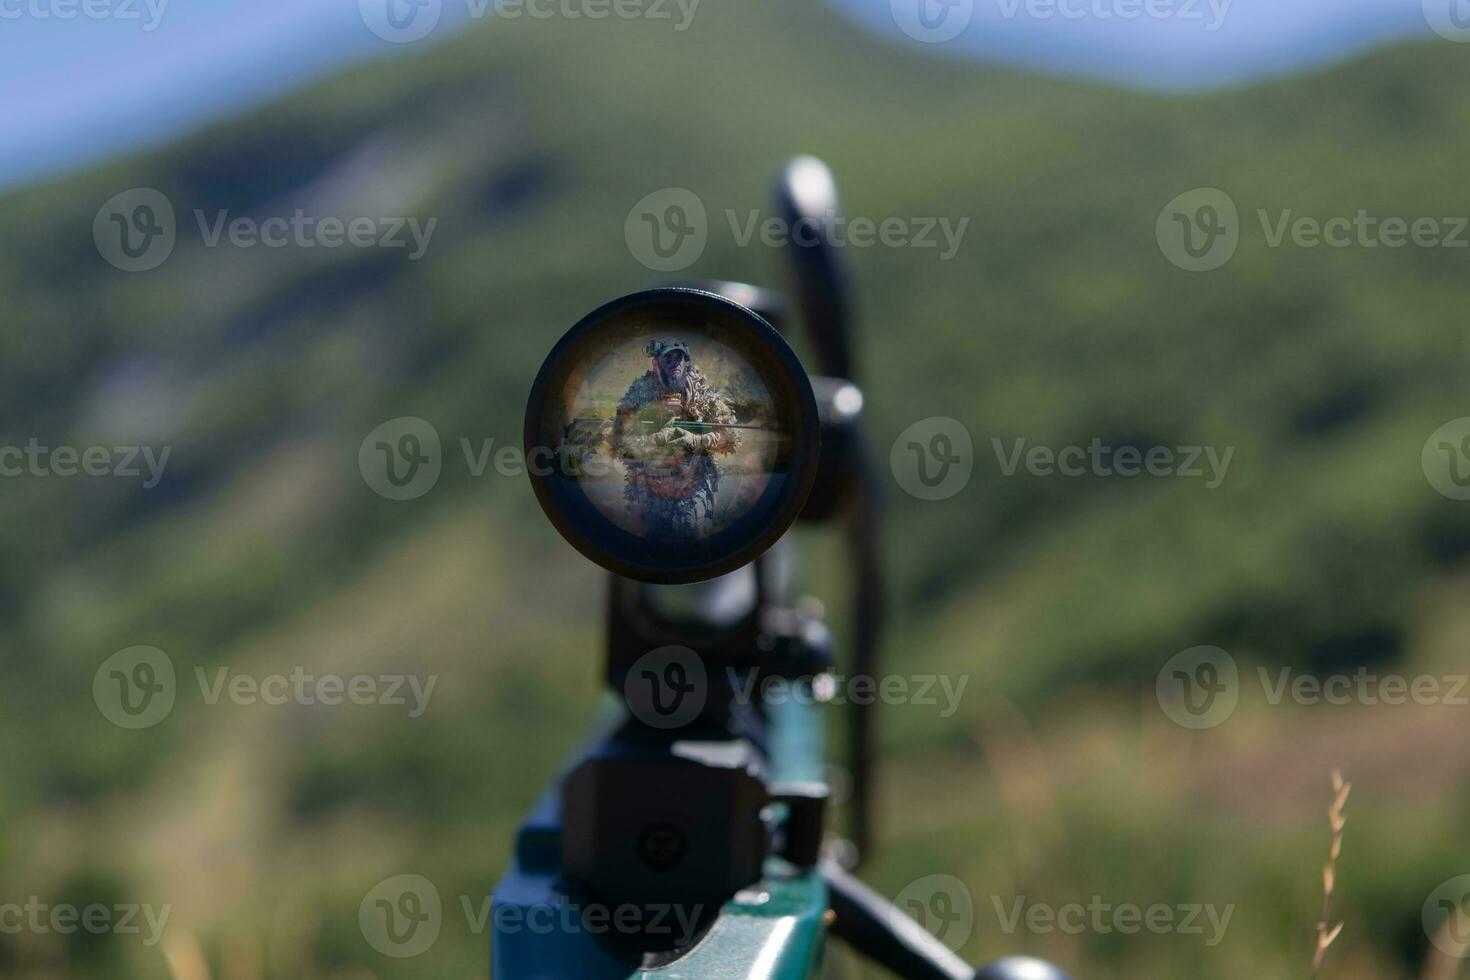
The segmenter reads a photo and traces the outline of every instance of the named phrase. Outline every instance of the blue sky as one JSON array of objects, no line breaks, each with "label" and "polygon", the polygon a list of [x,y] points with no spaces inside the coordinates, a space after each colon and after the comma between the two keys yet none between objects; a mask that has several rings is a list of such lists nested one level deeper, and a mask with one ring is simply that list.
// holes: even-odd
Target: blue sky
[{"label": "blue sky", "polygon": [[[353,60],[399,54],[449,36],[483,0],[0,0],[0,127],[0,185],[16,184],[176,135],[212,117],[265,99]],[[976,57],[1136,85],[1188,88],[1232,84],[1320,65],[1389,39],[1433,35],[1431,21],[1439,21],[1442,33],[1470,41],[1470,0],[832,0],[833,8],[899,43],[923,44],[941,55]],[[389,2],[402,19],[415,14],[437,26],[420,41],[389,43],[383,18]]]},{"label": "blue sky", "polygon": [[[413,45],[391,44],[371,33],[356,0],[0,0],[0,125],[7,136],[0,143],[0,184],[9,184],[75,166],[184,132],[208,119],[260,101],[357,59],[397,55]],[[446,16],[434,36],[450,34],[452,16]],[[88,3],[97,16],[85,15]]]},{"label": "blue sky", "polygon": [[1176,89],[1198,89],[1234,85],[1322,66],[1389,40],[1440,35],[1441,42],[1470,41],[1470,0],[835,0],[843,8],[872,29],[892,33],[896,21],[921,39],[934,34],[915,19],[914,7],[926,6],[930,23],[938,22],[947,3],[952,27],[937,32],[943,39],[963,25],[953,38],[930,46],[950,53],[959,52],[989,60],[1137,86]]}]

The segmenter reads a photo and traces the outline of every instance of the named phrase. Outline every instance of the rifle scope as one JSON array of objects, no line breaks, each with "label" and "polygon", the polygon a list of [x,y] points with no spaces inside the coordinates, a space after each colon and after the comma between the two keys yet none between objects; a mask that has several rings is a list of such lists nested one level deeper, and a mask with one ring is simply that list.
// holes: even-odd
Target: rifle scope
[{"label": "rifle scope", "polygon": [[730,299],[694,288],[664,287],[631,294],[600,307],[573,326],[553,348],[534,382],[527,408],[523,441],[535,492],[552,525],[582,554],[619,575],[646,582],[674,585],[710,579],[747,564],[768,549],[800,514],[817,474],[821,440],[817,406],[809,380],[790,346],[766,320]]}]

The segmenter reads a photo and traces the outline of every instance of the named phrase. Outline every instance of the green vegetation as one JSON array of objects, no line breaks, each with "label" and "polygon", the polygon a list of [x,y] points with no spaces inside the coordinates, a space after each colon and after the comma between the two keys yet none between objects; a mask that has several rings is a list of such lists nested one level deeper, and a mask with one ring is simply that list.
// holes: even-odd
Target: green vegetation
[{"label": "green vegetation", "polygon": [[[1420,906],[1439,881],[1470,870],[1470,735],[1461,708],[1269,705],[1254,668],[1417,673],[1464,669],[1470,510],[1433,492],[1419,466],[1425,439],[1465,410],[1464,249],[1270,247],[1257,215],[1469,216],[1470,85],[1465,52],[1441,43],[1392,49],[1318,75],[1201,97],[1160,97],[988,69],[866,37],[818,7],[753,1],[705,5],[686,34],[661,21],[506,21],[410,58],[368,66],[170,147],[0,200],[0,444],[172,446],[164,480],[16,478],[1,480],[0,565],[0,901],[169,903],[176,966],[195,939],[222,980],[481,976],[486,939],[466,926],[457,896],[483,896],[504,868],[514,828],[598,704],[600,577],[542,522],[525,480],[473,472],[460,445],[516,445],[530,379],[555,338],[583,313],[651,278],[623,244],[633,202],[667,185],[693,189],[710,214],[710,244],[690,273],[779,285],[778,257],[733,235],[787,156],[809,151],[833,163],[849,216],[970,219],[958,255],[941,262],[938,249],[854,248],[868,407],[881,453],[915,420],[951,415],[975,436],[976,476],[958,497],[923,503],[890,482],[893,668],[971,677],[954,717],[916,706],[885,708],[885,849],[870,874],[890,895],[928,873],[954,872],[976,890],[980,925],[964,952],[977,959],[1023,948],[1054,957],[1082,977],[1303,978],[1312,955],[1333,765],[1355,783],[1334,907],[1347,924],[1322,973],[1338,980],[1416,975],[1426,953]],[[317,216],[414,215],[439,219],[427,256],[411,263],[403,250],[205,248],[193,213],[289,217],[298,206]],[[440,676],[431,710],[206,704],[193,678],[225,667],[248,674],[415,672]],[[1186,935],[1004,935],[989,898],[1237,906],[1223,943]],[[1035,445],[1234,446],[1231,469],[1217,490],[1196,479],[1004,476],[991,439]],[[167,978],[161,951],[117,937],[0,934],[0,976]],[[450,908],[442,939],[421,959],[389,961],[362,942],[356,908],[375,882],[406,871],[431,877]],[[1248,679],[1235,718],[1193,734],[1171,725],[1154,703],[1154,676],[1172,654],[1200,643],[1228,648]],[[90,226],[101,202],[136,185],[161,189],[179,212],[179,247],[159,270],[126,275],[98,258]],[[180,675],[179,705],[162,725],[134,733],[110,725],[91,700],[92,675],[111,653],[140,643],[166,650]],[[1241,247],[1225,268],[1195,275],[1171,266],[1155,243],[1155,217],[1176,194],[1203,185],[1225,189],[1241,209]],[[378,498],[358,475],[358,445],[377,424],[406,414],[431,420],[444,442],[444,471],[434,491],[410,503]],[[830,596],[838,568],[818,546],[809,575]]]}]

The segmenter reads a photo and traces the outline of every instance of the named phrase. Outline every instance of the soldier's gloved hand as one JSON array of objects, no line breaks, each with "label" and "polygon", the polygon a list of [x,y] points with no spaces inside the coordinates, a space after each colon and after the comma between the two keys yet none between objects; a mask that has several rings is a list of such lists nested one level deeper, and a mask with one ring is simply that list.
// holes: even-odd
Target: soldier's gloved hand
[{"label": "soldier's gloved hand", "polygon": [[713,433],[700,434],[685,432],[674,443],[690,453],[706,452],[713,443]]},{"label": "soldier's gloved hand", "polygon": [[652,435],[651,439],[654,445],[662,447],[669,444],[678,442],[681,437],[688,434],[683,430],[673,425],[667,425]]}]

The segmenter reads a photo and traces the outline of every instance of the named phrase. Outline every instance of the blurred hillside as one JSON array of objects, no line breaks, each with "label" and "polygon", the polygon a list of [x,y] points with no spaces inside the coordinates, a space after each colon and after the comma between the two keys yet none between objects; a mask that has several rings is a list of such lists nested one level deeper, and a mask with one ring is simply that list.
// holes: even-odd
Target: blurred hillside
[{"label": "blurred hillside", "polygon": [[[1470,510],[1433,492],[1419,463],[1429,433],[1466,412],[1463,250],[1269,247],[1255,215],[1470,215],[1470,192],[1456,170],[1470,143],[1468,54],[1444,43],[1392,49],[1320,75],[1199,98],[1165,98],[981,68],[874,40],[822,11],[763,1],[704,5],[685,34],[660,21],[519,21],[490,25],[425,54],[363,68],[163,150],[0,199],[0,444],[172,446],[163,480],[6,478],[0,587],[0,893],[174,904],[173,936],[196,936],[226,978],[479,976],[485,939],[459,924],[420,960],[387,961],[361,941],[357,902],[386,875],[428,874],[446,895],[482,896],[503,869],[513,830],[596,706],[602,579],[543,522],[524,479],[472,474],[459,443],[517,445],[526,391],[544,353],[572,321],[652,277],[623,243],[633,203],[663,186],[693,189],[711,214],[710,245],[689,273],[779,285],[778,257],[758,244],[739,248],[723,216],[765,207],[769,177],[790,154],[810,151],[833,164],[849,216],[970,219],[953,260],[932,249],[854,248],[868,404],[882,457],[901,430],[930,415],[964,420],[976,442],[975,479],[956,498],[924,503],[890,483],[894,669],[969,675],[969,694],[952,719],[913,706],[884,709],[888,843],[874,879],[892,893],[926,873],[954,872],[985,894],[1237,904],[1230,934],[1214,949],[1186,936],[1004,936],[990,922],[965,949],[973,957],[1030,947],[1089,977],[1304,977],[1320,895],[1328,769],[1342,764],[1356,784],[1341,886],[1348,925],[1326,977],[1414,976],[1425,952],[1419,905],[1439,881],[1470,869],[1470,736],[1460,708],[1279,707],[1246,697],[1232,723],[1196,735],[1170,725],[1153,699],[1155,674],[1172,654],[1201,643],[1226,647],[1246,668],[1464,670]],[[441,677],[431,712],[410,721],[388,706],[337,710],[182,702],[159,727],[121,732],[92,703],[92,676],[111,653],[141,643],[164,649],[180,672],[409,671]],[[205,248],[192,212],[263,217],[410,215],[439,222],[421,262],[396,249]],[[1225,481],[1003,476],[991,439],[1032,444],[1235,447]],[[0,935],[0,976],[166,978],[160,953],[111,938]],[[1166,261],[1153,231],[1163,205],[1191,187],[1222,187],[1242,210],[1239,252],[1219,271],[1191,275]],[[140,185],[164,192],[179,213],[179,246],[160,269],[128,275],[98,257],[91,224],[104,200]],[[434,491],[409,503],[379,498],[358,473],[357,448],[371,429],[398,415],[429,419],[444,441],[444,471]],[[833,595],[833,556],[818,544],[810,578]]]}]

